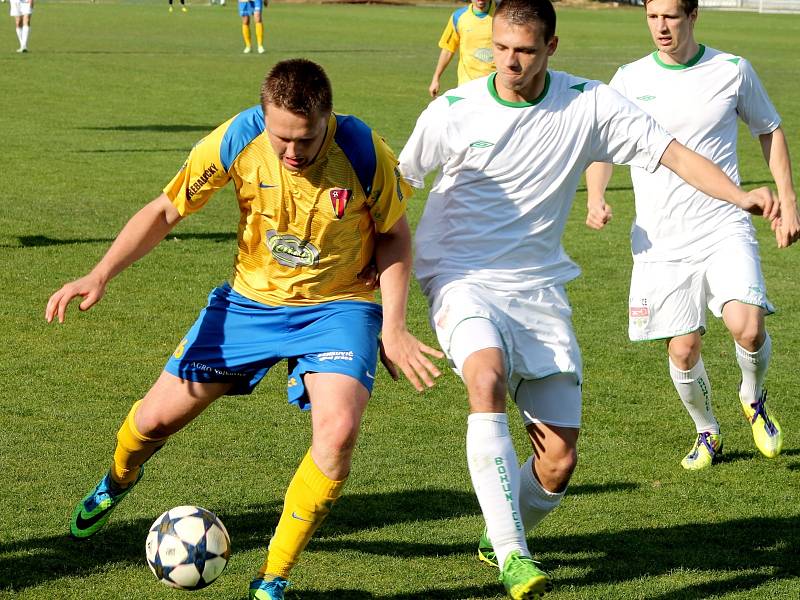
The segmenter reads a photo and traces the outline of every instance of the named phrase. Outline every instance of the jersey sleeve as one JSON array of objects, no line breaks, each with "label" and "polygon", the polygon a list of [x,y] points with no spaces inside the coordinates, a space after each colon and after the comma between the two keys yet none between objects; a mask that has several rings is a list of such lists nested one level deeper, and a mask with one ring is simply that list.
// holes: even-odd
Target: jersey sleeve
[{"label": "jersey sleeve", "polygon": [[622,66],[621,68],[618,68],[614,75],[608,84],[610,87],[618,92],[622,95],[626,97],[628,96],[626,92],[625,85],[625,79]]},{"label": "jersey sleeve", "polygon": [[430,103],[426,109],[420,114],[413,131],[400,154],[399,160],[400,172],[413,187],[421,189],[425,184],[424,179],[427,174],[443,165],[447,157],[446,150],[447,106],[448,100],[444,97],[439,97]]},{"label": "jersey sleeve", "polygon": [[192,149],[185,163],[169,184],[163,190],[176,208],[182,217],[198,211],[206,204],[215,191],[223,187],[230,180],[230,176],[224,168],[220,154],[220,147],[222,139],[231,121],[219,127],[196,144]]},{"label": "jersey sleeve", "polygon": [[669,144],[674,138],[649,115],[609,86],[599,83],[596,89],[596,134],[593,141],[593,161],[608,162],[633,166],[642,168],[653,173],[659,166],[661,157]]},{"label": "jersey sleeve", "polygon": [[458,50],[460,42],[460,37],[454,23],[456,17],[454,13],[448,21],[439,41],[439,47],[454,53]]},{"label": "jersey sleeve", "polygon": [[397,160],[386,142],[376,134],[372,133],[376,156],[376,168],[372,188],[372,203],[369,210],[378,232],[384,233],[390,230],[405,213],[407,204],[406,200],[413,194],[412,190],[400,173]]},{"label": "jersey sleeve", "polygon": [[738,62],[739,72],[739,86],[737,102],[737,113],[747,125],[753,137],[770,133],[777,129],[781,123],[781,119],[769,98],[763,86],[749,61],[742,59]]}]

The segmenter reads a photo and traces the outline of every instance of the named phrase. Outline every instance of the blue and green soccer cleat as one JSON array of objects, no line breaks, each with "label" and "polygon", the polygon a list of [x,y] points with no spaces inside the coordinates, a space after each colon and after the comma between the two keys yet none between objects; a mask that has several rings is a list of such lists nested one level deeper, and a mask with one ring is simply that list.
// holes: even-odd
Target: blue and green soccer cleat
[{"label": "blue and green soccer cleat", "polygon": [[690,470],[700,470],[709,467],[714,463],[718,461],[722,451],[723,445],[721,435],[708,432],[700,432],[690,452],[685,456],[681,462],[681,466],[685,469]]},{"label": "blue and green soccer cleat", "polygon": [[249,600],[283,600],[285,588],[289,586],[290,582],[285,578],[278,576],[271,576],[266,574],[257,578],[250,584],[249,591]]},{"label": "blue and green soccer cleat", "polygon": [[488,533],[485,527],[480,538],[478,546],[478,559],[482,562],[494,567],[498,567],[497,557],[490,540],[488,536]]},{"label": "blue and green soccer cleat", "polygon": [[504,586],[509,597],[513,600],[531,600],[542,596],[552,590],[552,583],[548,574],[541,570],[533,559],[522,555],[519,550],[514,550],[506,559],[499,580]]},{"label": "blue and green soccer cleat", "polygon": [[144,469],[140,468],[139,474],[136,480],[124,489],[119,487],[111,478],[110,473],[106,474],[93,490],[78,503],[72,514],[70,526],[70,533],[75,538],[82,539],[90,537],[102,528],[107,521],[112,511],[124,498],[142,477]]},{"label": "blue and green soccer cleat", "polygon": [[782,447],[782,430],[778,422],[773,415],[771,418],[767,413],[765,405],[768,393],[764,389],[757,403],[752,405],[740,399],[742,407],[743,413],[750,423],[755,444],[759,450],[765,457],[774,458],[780,454]]}]

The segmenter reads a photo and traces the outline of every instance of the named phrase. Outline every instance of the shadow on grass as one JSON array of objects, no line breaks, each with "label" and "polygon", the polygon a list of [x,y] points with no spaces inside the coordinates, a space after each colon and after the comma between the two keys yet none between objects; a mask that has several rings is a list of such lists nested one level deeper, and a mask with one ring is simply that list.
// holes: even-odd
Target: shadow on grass
[{"label": "shadow on grass", "polygon": [[[745,460],[749,461],[763,458],[759,451],[754,448],[752,450],[746,451],[723,452],[717,461],[720,463],[727,463]],[[800,455],[800,449],[786,449],[781,452],[781,457],[794,456]],[[787,468],[794,469],[790,463]]]},{"label": "shadow on grass", "polygon": [[[114,242],[114,238],[66,238],[60,239],[42,235],[30,235],[28,236],[18,236],[20,246],[25,247],[44,247],[77,244],[106,243]],[[165,242],[172,240],[206,240],[219,242],[235,240],[238,235],[234,232],[221,232],[217,233],[172,233],[167,236]]]},{"label": "shadow on grass", "polygon": [[[800,516],[769,518],[756,516],[719,523],[698,523],[648,529],[636,529],[536,538],[536,552],[548,568],[568,567],[582,574],[556,581],[557,585],[574,586],[608,585],[663,576],[678,570],[717,572],[713,582],[695,584],[657,596],[658,600],[705,597],[730,591],[753,589],[768,581],[800,577]],[[352,551],[395,558],[463,556],[463,560],[474,560],[475,540],[457,544],[437,542],[434,525],[430,538],[419,542],[404,542],[393,539],[370,541],[342,539],[361,530],[372,530],[398,523],[456,518],[481,514],[473,494],[454,490],[426,489],[374,494],[345,495],[309,547],[311,551],[333,552]],[[138,519],[124,523],[110,523],[104,531],[89,540],[78,542],[61,535],[0,544],[0,589],[21,590],[61,578],[89,576],[111,565],[143,564],[143,543],[151,520]],[[220,513],[234,541],[234,552],[264,549],[281,512],[279,501],[268,504],[247,506],[237,513]],[[494,584],[420,590],[409,594],[377,595],[353,588],[334,591],[295,590],[292,595],[300,600],[320,600],[331,597],[361,599],[408,600],[421,597],[447,599],[497,597],[498,587]],[[622,483],[576,486],[572,494],[612,493],[638,487],[634,484]],[[730,579],[720,580],[719,573],[730,574]]]},{"label": "shadow on grass", "polygon": [[[43,584],[43,578],[79,577],[93,573],[110,564],[142,563],[144,542],[151,520],[140,519],[119,523],[112,520],[102,532],[87,540],[77,541],[64,534],[0,544],[0,589],[8,587],[17,590]],[[469,492],[435,489],[421,489],[387,493],[348,494],[342,497],[329,518],[312,541],[309,549],[330,550],[331,545],[345,547],[354,543],[334,540],[361,530],[376,529],[398,523],[447,519],[479,515],[480,510],[475,496]],[[281,503],[245,507],[240,513],[219,513],[231,535],[235,552],[264,548],[280,516]],[[393,539],[374,543],[360,544],[360,548],[371,553],[398,556],[469,554],[474,550],[473,545],[449,546],[434,543],[422,546],[397,544]],[[571,494],[607,493],[635,488],[635,484],[613,483],[602,485],[575,485]],[[450,590],[439,595],[433,591],[425,597],[452,598],[479,595],[480,591],[465,588],[456,593]],[[353,592],[353,598],[362,597],[360,592]],[[117,517],[124,517],[124,505]],[[314,594],[297,597],[316,598]]]}]

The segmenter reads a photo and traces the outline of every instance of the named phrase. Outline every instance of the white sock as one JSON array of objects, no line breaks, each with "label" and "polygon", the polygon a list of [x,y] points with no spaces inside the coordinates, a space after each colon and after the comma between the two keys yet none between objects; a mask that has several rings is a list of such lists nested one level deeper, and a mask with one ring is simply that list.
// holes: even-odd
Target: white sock
[{"label": "white sock", "polygon": [[520,509],[525,530],[529,532],[534,528],[552,511],[560,504],[566,491],[555,493],[545,490],[535,476],[532,469],[533,455],[520,467]]},{"label": "white sock", "polygon": [[711,406],[711,386],[701,357],[693,368],[687,371],[683,371],[675,366],[670,358],[669,362],[670,374],[675,387],[685,407],[695,424],[697,433],[706,432],[716,434],[720,432],[719,425],[713,414]]},{"label": "white sock", "polygon": [[23,25],[21,29],[21,37],[20,39],[22,48],[27,48],[28,36],[29,36],[30,26],[28,25]]},{"label": "white sock", "polygon": [[736,357],[742,373],[742,381],[739,393],[740,397],[743,401],[753,405],[761,398],[763,386],[771,355],[772,344],[770,336],[766,332],[764,343],[756,352],[749,352],[735,342]]},{"label": "white sock", "polygon": [[16,28],[16,32],[20,45],[20,47],[24,47],[23,46],[22,27],[18,27]]},{"label": "white sock", "polygon": [[517,549],[525,556],[530,556],[525,539],[525,533],[519,506],[519,494],[520,480],[518,462],[509,431],[507,415],[503,413],[476,413],[469,415],[467,433],[467,458],[472,481],[486,524],[488,534],[501,567],[509,553]]}]

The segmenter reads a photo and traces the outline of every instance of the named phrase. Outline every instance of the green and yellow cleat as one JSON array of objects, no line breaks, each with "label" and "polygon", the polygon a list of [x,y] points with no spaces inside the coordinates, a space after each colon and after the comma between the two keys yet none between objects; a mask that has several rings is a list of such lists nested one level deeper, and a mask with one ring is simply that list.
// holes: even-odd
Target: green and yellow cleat
[{"label": "green and yellow cleat", "polygon": [[290,585],[289,581],[283,577],[266,574],[257,578],[250,584],[249,591],[249,600],[283,600],[285,588]]},{"label": "green and yellow cleat", "polygon": [[721,435],[708,432],[700,432],[691,450],[684,458],[681,462],[681,466],[685,469],[690,470],[699,470],[707,468],[719,460],[723,446]]},{"label": "green and yellow cleat", "polygon": [[541,570],[533,559],[522,555],[519,550],[515,550],[507,557],[499,579],[504,586],[509,597],[513,600],[531,600],[542,596],[552,590],[552,583],[548,574]]},{"label": "green and yellow cleat", "polygon": [[768,458],[774,458],[780,454],[782,447],[782,430],[778,422],[773,415],[771,418],[767,413],[765,405],[768,393],[764,389],[758,401],[753,405],[740,400],[743,412],[751,425],[754,441],[756,446],[763,455]]},{"label": "green and yellow cleat", "polygon": [[498,567],[497,557],[490,540],[488,536],[488,533],[485,527],[480,538],[478,546],[478,559],[482,562],[493,567]]},{"label": "green and yellow cleat", "polygon": [[106,474],[93,490],[78,503],[71,516],[70,531],[73,538],[84,539],[93,535],[104,526],[113,510],[139,481],[143,475],[144,469],[140,468],[139,474],[136,480],[124,489],[119,487],[111,478],[110,473]]}]

